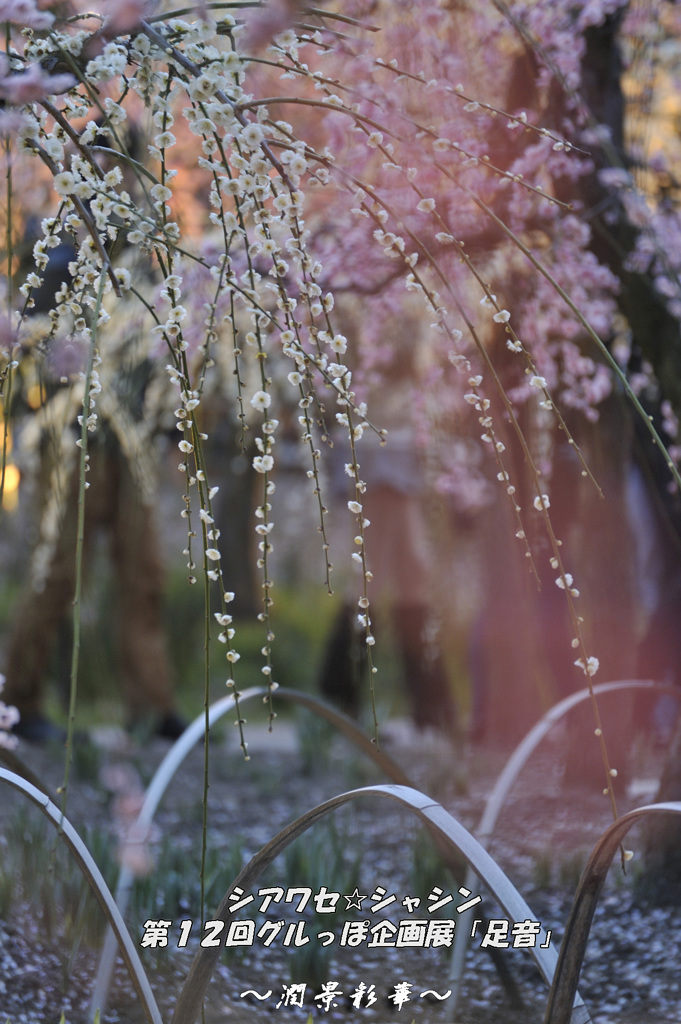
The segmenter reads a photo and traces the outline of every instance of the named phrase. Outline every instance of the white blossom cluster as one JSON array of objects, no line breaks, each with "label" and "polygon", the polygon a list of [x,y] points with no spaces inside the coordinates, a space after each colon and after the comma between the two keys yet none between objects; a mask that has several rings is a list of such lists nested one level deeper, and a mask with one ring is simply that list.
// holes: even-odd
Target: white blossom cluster
[{"label": "white blossom cluster", "polygon": [[[228,685],[236,691],[234,633],[212,504],[217,488],[210,486],[201,445],[207,438],[200,425],[206,380],[218,346],[231,339],[240,421],[254,433],[253,469],[263,478],[263,494],[255,514],[264,597],[260,617],[266,629],[263,672],[273,692],[270,615],[272,582],[268,567],[274,524],[271,517],[278,419],[271,413],[278,396],[270,369],[288,360],[287,383],[297,394],[301,439],[308,449],[329,580],[330,565],[319,474],[319,433],[326,430],[316,409],[318,388],[331,389],[351,440],[357,496],[363,490],[353,449],[367,426],[366,409],[354,399],[351,370],[341,361],[348,347],[346,338],[332,327],[333,295],[321,287],[322,264],[309,255],[302,184],[310,171],[310,147],[245,92],[245,61],[235,44],[241,30],[229,14],[216,21],[204,14],[193,21],[175,17],[157,27],[140,22],[145,30],[111,39],[92,54],[88,30],[56,27],[46,36],[25,35],[24,56],[37,64],[67,53],[79,74],[58,104],[48,100],[32,105],[18,135],[20,153],[39,159],[49,172],[59,208],[42,222],[42,235],[34,245],[35,269],[21,286],[26,309],[32,308],[34,292],[43,285],[51,254],[67,232],[76,250],[50,313],[50,339],[69,331],[91,345],[108,324],[111,293],[137,296],[152,311],[151,347],[165,347],[168,379],[177,397],[174,409],[181,469],[186,481],[182,515],[187,520],[189,581],[196,582],[194,544],[200,531],[205,578],[218,591],[220,639],[227,647]],[[198,169],[208,177],[207,213],[222,251],[215,260],[203,263],[215,286],[212,300],[204,303],[203,335],[191,292],[182,294],[188,267],[202,255],[189,255],[195,240],[184,238],[178,214],[178,169],[172,156],[179,143],[193,136],[200,142]],[[153,260],[163,280],[152,305],[136,272],[113,262],[111,254],[120,242]],[[98,428],[95,401],[101,390],[97,353],[93,352],[79,423],[87,435]],[[145,155],[129,150],[128,123],[138,101],[145,105],[152,128]],[[367,620],[367,642],[372,645],[366,588],[370,575],[364,562],[364,531],[369,521],[358,516],[358,558],[365,570],[361,604]],[[299,58],[295,33],[279,34],[273,52],[289,61]],[[314,172],[318,181],[329,180],[319,166]]]},{"label": "white blossom cluster", "polygon": [[[17,745],[17,738],[11,735],[10,732],[13,727],[19,720],[19,713],[16,707],[6,704],[0,699],[0,747],[7,749],[14,749]],[[5,677],[0,675],[0,695],[5,685]]]},{"label": "white blossom cluster", "polygon": [[[480,146],[477,119],[506,113],[423,71],[403,71],[396,59],[366,58],[367,71],[397,83],[414,82],[420,91],[408,129],[380,128],[375,118],[395,114],[389,88],[372,107],[368,89],[347,87],[324,68],[334,34],[294,26],[267,6],[250,24],[202,5],[186,16],[150,17],[142,0],[108,5],[94,32],[87,19],[43,24],[32,0],[27,0],[23,49],[10,49],[4,71],[10,89],[21,84],[28,91],[16,148],[48,170],[55,206],[33,248],[34,267],[21,287],[25,314],[45,281],[53,253],[67,236],[76,250],[51,311],[45,348],[67,335],[90,347],[89,370],[82,374],[81,440],[84,447],[106,409],[108,380],[99,362],[115,306],[138,302],[149,321],[147,354],[164,364],[184,485],[181,515],[186,520],[188,580],[207,584],[226,651],[227,684],[238,697],[234,667],[239,659],[213,504],[216,493],[204,460],[205,423],[217,390],[245,438],[260,489],[255,515],[265,637],[262,670],[273,692],[271,557],[277,529],[272,516],[280,426],[294,405],[319,518],[329,590],[331,569],[320,474],[322,453],[332,428],[346,431],[352,456],[345,469],[355,488],[347,507],[356,525],[353,558],[362,571],[359,618],[368,648],[373,647],[365,542],[364,491],[357,449],[370,425],[349,330],[339,327],[333,292],[336,279],[344,280],[332,239],[325,249],[325,206],[318,189],[348,193],[359,228],[343,251],[364,233],[403,274],[406,289],[421,298],[445,353],[436,406],[449,385],[458,416],[476,414],[478,434],[511,503],[517,535],[532,558],[507,449],[509,433],[517,433],[532,479],[534,502],[549,532],[558,585],[570,601],[579,595],[562,563],[549,518],[550,493],[522,436],[513,405],[488,361],[489,338],[501,338],[524,377],[522,390],[535,415],[559,416],[552,397],[556,382],[531,350],[526,324],[500,302],[465,251],[466,215],[456,204],[402,143],[411,131],[432,165],[454,184],[460,172],[480,169],[508,193],[512,218],[527,200],[554,203],[544,192],[541,154],[569,150],[567,142],[531,125],[523,111],[506,115],[507,128],[538,133],[537,153],[526,156],[533,183],[525,180],[521,157],[508,169],[496,167]],[[316,108],[323,131],[301,131],[297,109],[278,119],[284,97],[257,88],[273,67],[285,80],[302,84],[297,102],[306,111]],[[438,103],[459,109],[471,136],[455,141],[445,123],[429,126],[431,100],[435,121]],[[484,294],[480,306],[459,297],[458,265]],[[357,163],[339,167],[336,150],[356,142]],[[201,229],[192,224],[187,196],[200,208]],[[47,85],[31,69],[58,67]],[[358,274],[371,271],[359,246]],[[134,250],[137,262],[120,258],[120,249]],[[118,427],[122,445],[133,431]]]}]

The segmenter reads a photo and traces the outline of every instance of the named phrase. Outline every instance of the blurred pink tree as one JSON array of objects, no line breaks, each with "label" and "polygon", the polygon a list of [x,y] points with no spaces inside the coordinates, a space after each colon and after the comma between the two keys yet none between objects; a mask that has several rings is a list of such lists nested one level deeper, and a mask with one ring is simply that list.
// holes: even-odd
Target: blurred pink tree
[{"label": "blurred pink tree", "polygon": [[[154,363],[155,416],[177,422],[190,581],[204,580],[208,606],[225,646],[227,685],[237,693],[238,646],[215,521],[202,414],[212,390],[225,414],[252,439],[251,463],[262,484],[255,516],[262,576],[263,670],[272,690],[272,503],[279,423],[296,408],[326,555],[328,549],[320,467],[334,422],[346,431],[364,640],[372,658],[371,573],[366,562],[362,436],[376,431],[367,397],[389,383],[397,352],[385,324],[418,301],[424,312],[404,411],[417,426],[432,495],[459,515],[483,516],[489,602],[481,622],[491,727],[512,734],[555,697],[600,673],[632,675],[639,581],[626,551],[633,535],[624,508],[633,402],[678,485],[676,422],[681,409],[678,191],[663,152],[642,149],[641,103],[628,121],[625,85],[650,77],[660,40],[678,38],[678,15],[666,4],[657,23],[646,4],[621,0],[349,3],[316,8],[285,0],[242,12],[228,3],[202,3],[185,12],[141,0],[100,5],[100,14],[25,0],[0,7],[7,43],[0,74],[5,166],[5,338],[2,376],[7,427],[15,387],[29,362],[48,374],[64,344],[82,344],[89,355],[84,370],[58,376],[68,393],[59,427],[65,433],[80,405],[83,501],[86,497],[87,444],[118,378],[115,338],[134,314],[144,355]],[[27,271],[16,256],[22,184],[33,176],[51,195]],[[64,233],[76,253],[49,313],[37,324],[29,312]],[[614,811],[613,776],[594,700],[599,755]],[[667,452],[637,395],[648,392],[671,444]],[[493,482],[506,502],[506,512],[490,511]],[[523,565],[543,587],[541,599],[533,598]],[[555,681],[541,685],[549,665]]]}]

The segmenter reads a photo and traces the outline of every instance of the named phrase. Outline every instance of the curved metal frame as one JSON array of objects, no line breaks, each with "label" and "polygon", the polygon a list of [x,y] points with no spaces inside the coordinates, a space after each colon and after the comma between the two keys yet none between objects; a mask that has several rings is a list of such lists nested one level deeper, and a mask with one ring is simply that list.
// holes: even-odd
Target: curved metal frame
[{"label": "curved metal frame", "polygon": [[21,792],[40,808],[58,831],[102,908],[121,948],[122,954],[148,1021],[152,1024],[162,1024],[162,1020],[152,991],[135,945],[129,933],[119,909],[102,875],[87,848],[69,821],[47,795],[20,776],[0,767],[0,782],[4,782]]},{"label": "curved metal frame", "polygon": [[[592,695],[586,687],[553,705],[546,713],[530,730],[512,752],[486,801],[484,810],[478,826],[475,830],[476,838],[485,846],[491,837],[499,814],[508,795],[520,772],[531,755],[557,722],[576,706],[589,700]],[[681,698],[679,688],[646,680],[625,680],[595,685],[592,689],[597,697],[607,693],[634,689],[652,691],[660,694],[669,693]],[[462,931],[456,934],[450,969],[449,981],[452,987],[453,1007],[457,1006],[465,963],[467,940],[466,933]],[[472,889],[476,883],[476,875],[472,868],[466,873],[465,887]]]},{"label": "curved metal frame", "polygon": [[571,1009],[577,988],[595,909],[610,865],[625,836],[634,824],[649,815],[681,814],[681,802],[670,802],[641,807],[631,811],[621,817],[604,832],[598,841],[581,876],[568,918],[546,1009],[545,1024],[574,1024],[571,1014]]},{"label": "curved metal frame", "polygon": [[[353,720],[319,699],[298,691],[281,688],[276,691],[277,698],[306,708],[326,719],[348,738],[395,782],[411,787],[411,780],[388,756],[379,751],[369,738],[361,731]],[[145,827],[150,825],[158,807],[175,773],[205,732],[206,717],[203,711],[192,722],[171,747],[157,768],[145,792],[144,800],[133,827]],[[116,954],[116,937],[108,928],[101,954],[89,1011],[93,1019],[96,1012],[104,1013]],[[115,892],[115,899],[121,913],[125,913],[134,876],[130,869],[122,864]],[[208,722],[210,728],[235,706],[234,696],[228,694],[209,707]],[[240,706],[257,697],[268,696],[268,688],[258,687],[242,691],[239,700]]]},{"label": "curved metal frame", "polygon": [[[589,700],[591,695],[589,690],[585,688],[556,703],[531,729],[513,751],[497,780],[486,802],[484,811],[476,831],[477,838],[484,843],[491,837],[499,813],[513,784],[529,757],[557,722],[576,706]],[[681,692],[678,687],[674,687],[647,680],[625,680],[594,685],[593,690],[596,697],[609,693],[635,689],[663,694],[668,693],[681,699]]]},{"label": "curved metal frame", "polygon": [[[514,921],[531,916],[529,907],[483,846],[438,804],[408,785],[370,786],[339,795],[306,813],[273,838],[244,868],[226,894],[217,911],[217,919],[228,920],[230,895],[236,887],[249,887],[276,856],[319,819],[344,804],[365,795],[383,796],[396,800],[417,815],[439,843],[463,856],[469,865],[467,881],[480,877]],[[544,1024],[589,1024],[590,1018],[577,987],[594,912],[609,867],[622,840],[634,823],[649,814],[681,814],[681,802],[646,806],[630,812],[609,827],[598,842],[583,873],[571,910],[559,956],[539,944],[531,951],[550,988]],[[123,919],[131,879],[120,878],[117,890],[121,905],[117,905],[91,855],[68,820],[44,792],[23,777],[0,767],[0,779],[28,796],[55,825],[109,920],[113,955],[118,942],[149,1022],[161,1024],[161,1017],[139,956]],[[479,828],[481,840],[489,839],[504,801],[527,759],[554,724],[572,708],[590,697],[588,691],[580,691],[553,707],[514,750],[487,801]],[[205,713],[192,723],[163,759],[148,788],[137,823],[150,823],[174,773],[205,730]],[[200,950],[182,987],[171,1024],[195,1024],[218,954],[211,948]],[[281,690],[279,696],[317,712],[338,727],[386,772],[402,781],[407,777],[391,759],[377,750],[351,720],[317,699],[295,691]],[[634,688],[678,694],[676,690],[655,683],[630,680],[596,686],[596,694]],[[234,697],[226,697],[209,708],[208,722],[210,726],[234,706]],[[266,688],[254,688],[242,694],[242,701],[267,694]],[[98,983],[105,959],[103,952]]]},{"label": "curved metal frame", "polygon": [[[214,916],[214,920],[228,921],[230,912],[230,897],[237,887],[242,891],[250,889],[264,869],[292,842],[323,817],[347,803],[366,796],[386,797],[396,801],[419,817],[442,841],[462,855],[485,883],[512,920],[533,919],[532,911],[498,865],[471,834],[437,803],[417,790],[405,786],[385,785],[367,787],[342,794],[319,805],[299,818],[279,833],[256,854],[240,873],[227,891]],[[201,948],[195,957],[178,999],[171,1024],[194,1024],[199,1015],[208,984],[220,955],[221,946]],[[543,948],[538,944],[531,952],[541,973],[550,986],[556,969],[558,955],[550,947]],[[574,1012],[571,1024],[589,1024],[590,1017],[578,993],[574,999]],[[546,932],[542,929],[538,938],[545,938]]]}]

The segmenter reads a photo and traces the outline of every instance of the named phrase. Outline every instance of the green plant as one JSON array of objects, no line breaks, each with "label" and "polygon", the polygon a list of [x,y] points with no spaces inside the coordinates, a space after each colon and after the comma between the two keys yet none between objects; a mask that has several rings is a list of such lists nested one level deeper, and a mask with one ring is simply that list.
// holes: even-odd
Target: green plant
[{"label": "green plant", "polygon": [[[48,940],[56,939],[55,948],[66,951],[63,960],[67,978],[70,965],[81,941],[94,948],[101,940],[104,924],[101,913],[89,897],[80,872],[61,847],[55,844],[45,821],[39,817],[27,805],[19,805],[8,820],[5,833],[7,844],[0,874],[4,886],[14,882],[14,892],[7,900],[22,898],[34,904],[40,916],[42,928]],[[86,826],[83,830],[83,839],[110,887],[115,884],[118,871],[111,836],[103,830]]]},{"label": "green plant", "polygon": [[309,777],[329,766],[332,751],[331,742],[335,732],[331,724],[315,715],[304,713],[297,716],[296,721],[296,733],[303,772]]},{"label": "green plant", "polygon": [[94,786],[98,785],[102,763],[102,757],[100,748],[86,733],[77,738],[74,748],[73,756],[74,770],[76,777],[89,782]]},{"label": "green plant", "polygon": [[546,849],[534,854],[533,859],[533,877],[535,886],[540,889],[546,889],[550,888],[553,878],[554,854],[551,850]]},{"label": "green plant", "polygon": [[[433,888],[438,887],[445,891],[455,891],[462,882],[466,864],[461,863],[461,879],[455,877],[451,866],[444,862],[441,852],[433,843],[431,838],[419,830],[413,836],[410,846],[409,881],[409,891],[419,898],[421,907],[427,906],[427,899]],[[446,906],[438,912],[440,917],[447,917],[449,912]]]},{"label": "green plant", "polygon": [[13,872],[12,858],[3,855],[0,859],[0,919],[5,920],[9,919],[16,892],[16,881]]},{"label": "green plant", "polygon": [[332,966],[332,956],[328,949],[319,945],[318,943],[311,942],[306,945],[294,949],[289,956],[288,961],[290,979],[293,984],[304,983],[317,991],[330,978]]},{"label": "green plant", "polygon": [[[131,899],[130,910],[132,918],[139,923],[160,913],[176,916],[179,912],[199,917],[201,864],[200,851],[194,844],[185,845],[165,835],[154,852],[154,870],[148,877],[135,879]],[[204,868],[204,887],[206,908],[215,906],[233,878],[240,871],[243,861],[241,844],[237,841],[224,851],[209,845],[207,849]]]},{"label": "green plant", "polygon": [[286,877],[293,879],[316,890],[323,886],[337,892],[351,892],[359,882],[359,872],[364,853],[360,836],[350,833],[347,826],[341,827],[331,818],[305,841],[297,841],[288,846],[285,857]]},{"label": "green plant", "polygon": [[570,891],[576,890],[587,860],[587,855],[585,851],[575,851],[570,856],[561,858],[559,861],[558,871],[560,883]]}]

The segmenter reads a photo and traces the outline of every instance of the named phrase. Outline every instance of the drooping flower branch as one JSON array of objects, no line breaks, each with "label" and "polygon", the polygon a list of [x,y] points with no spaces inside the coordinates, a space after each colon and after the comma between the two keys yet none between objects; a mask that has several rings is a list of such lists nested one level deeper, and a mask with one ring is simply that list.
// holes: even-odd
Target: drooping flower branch
[{"label": "drooping flower branch", "polygon": [[[63,236],[75,250],[50,312],[41,355],[88,330],[88,316],[97,308],[102,348],[116,325],[116,308],[142,310],[145,358],[164,363],[177,430],[190,583],[202,568],[209,621],[218,624],[245,752],[236,668],[239,658],[213,505],[216,492],[204,454],[203,410],[217,395],[243,436],[252,437],[252,468],[261,482],[255,522],[262,584],[263,664],[273,710],[272,550],[276,532],[272,506],[282,410],[295,405],[317,508],[329,590],[331,570],[320,465],[334,432],[342,428],[350,453],[347,471],[355,490],[347,506],[356,523],[354,560],[360,565],[359,617],[370,659],[374,642],[371,615],[370,528],[363,505],[362,436],[373,431],[386,440],[364,401],[395,355],[384,327],[386,307],[400,307],[404,290],[421,301],[426,328],[409,402],[428,459],[429,479],[440,492],[490,500],[472,460],[451,458],[452,446],[433,440],[446,423],[482,441],[487,475],[501,483],[529,563],[535,563],[526,516],[540,512],[550,547],[550,567],[568,600],[578,667],[591,679],[598,665],[582,634],[576,588],[550,517],[550,464],[541,466],[523,432],[519,410],[528,410],[546,433],[561,433],[589,472],[561,409],[572,409],[594,422],[614,383],[604,347],[594,352],[589,340],[611,339],[619,280],[597,257],[578,187],[595,169],[588,147],[589,118],[579,97],[587,31],[622,10],[619,0],[565,5],[496,2],[464,10],[394,0],[364,24],[365,3],[310,10],[294,0],[268,5],[245,19],[234,5],[210,3],[167,14],[137,0],[59,22],[27,0],[0,9],[9,27],[0,77],[0,93],[21,117],[10,159],[37,180],[48,181],[53,203],[33,249],[33,265],[21,283],[22,307],[7,294],[14,341],[4,349],[6,376],[28,330],[28,317]],[[633,267],[652,259],[656,283],[677,316],[674,256],[662,257],[676,220],[647,205],[646,226],[628,260]],[[347,331],[337,295],[361,295],[361,330]],[[633,220],[639,200],[627,180],[620,199]],[[509,443],[522,455],[527,481],[518,481]],[[615,809],[607,751],[602,746],[609,793]],[[494,57],[495,79],[484,73]]]}]

